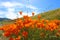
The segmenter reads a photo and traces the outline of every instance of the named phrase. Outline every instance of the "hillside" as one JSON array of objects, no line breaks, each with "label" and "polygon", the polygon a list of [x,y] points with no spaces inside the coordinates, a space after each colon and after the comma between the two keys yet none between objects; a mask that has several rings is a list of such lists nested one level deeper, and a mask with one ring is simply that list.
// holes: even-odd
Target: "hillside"
[{"label": "hillside", "polygon": [[[55,19],[59,19],[60,21],[60,8],[55,10],[50,10],[50,11],[38,14],[39,15],[41,15],[41,18],[51,20]],[[32,18],[37,19],[37,15],[36,15]]]},{"label": "hillside", "polygon": [[9,24],[13,22],[13,20],[6,18],[0,18],[0,26],[5,24]]}]

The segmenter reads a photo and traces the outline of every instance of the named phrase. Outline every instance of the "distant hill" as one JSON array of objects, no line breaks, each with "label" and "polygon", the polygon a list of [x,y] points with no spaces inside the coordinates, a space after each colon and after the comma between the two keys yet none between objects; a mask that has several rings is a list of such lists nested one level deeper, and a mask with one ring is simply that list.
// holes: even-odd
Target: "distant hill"
[{"label": "distant hill", "polygon": [[[40,17],[43,19],[53,20],[54,19],[59,19],[60,21],[60,7],[59,9],[53,10],[48,11],[48,12],[41,13],[37,14],[42,16]],[[37,19],[37,15],[36,15],[32,18]]]},{"label": "distant hill", "polygon": [[5,21],[6,20],[7,21],[12,19],[4,18],[0,18],[0,21]]},{"label": "distant hill", "polygon": [[15,22],[13,20],[6,18],[0,18],[0,26],[5,24],[9,24]]}]

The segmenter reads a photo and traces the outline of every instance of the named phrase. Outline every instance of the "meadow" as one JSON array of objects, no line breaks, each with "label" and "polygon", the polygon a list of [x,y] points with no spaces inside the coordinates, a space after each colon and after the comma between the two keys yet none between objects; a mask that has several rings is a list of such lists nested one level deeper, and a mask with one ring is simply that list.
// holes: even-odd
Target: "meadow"
[{"label": "meadow", "polygon": [[[36,13],[32,13],[32,17],[28,16],[29,15],[24,15],[22,18],[18,18],[13,21],[12,20],[10,24],[9,21],[4,25],[4,21],[3,24],[0,28],[0,40],[60,40],[60,14],[59,16],[60,12],[60,9],[55,9],[57,10],[52,10],[47,12],[38,14],[39,15],[33,15]],[[20,15],[22,15],[22,12],[20,12]],[[8,23],[9,23],[9,24],[8,25]]]}]

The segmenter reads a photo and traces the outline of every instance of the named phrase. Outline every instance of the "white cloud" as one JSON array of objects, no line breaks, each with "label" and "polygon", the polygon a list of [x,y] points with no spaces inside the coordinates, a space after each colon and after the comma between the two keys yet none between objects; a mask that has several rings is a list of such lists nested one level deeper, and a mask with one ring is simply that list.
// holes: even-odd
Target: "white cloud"
[{"label": "white cloud", "polygon": [[8,8],[8,10],[7,8],[8,12],[14,12],[16,10],[13,8]]},{"label": "white cloud", "polygon": [[[18,13],[15,13],[16,9],[15,11],[16,6],[19,6],[21,8],[25,7],[33,10],[39,9],[34,6],[30,5],[28,5],[28,6],[24,4],[16,2],[2,2],[1,1],[0,6],[3,6],[7,8],[7,11],[3,12],[5,11],[0,11],[0,15],[3,14],[5,14],[5,17],[12,19],[16,19],[18,17],[23,17],[21,16],[26,15],[28,14],[25,12],[23,12],[23,15],[19,15],[20,14],[16,15]],[[31,16],[31,12],[30,11],[28,15]]]},{"label": "white cloud", "polygon": [[31,9],[35,9],[33,10],[37,9],[39,9],[34,6],[30,5],[28,5],[16,2],[2,2],[0,6],[3,6],[9,8],[17,6],[21,7],[19,8],[23,7],[21,8],[26,7]]},{"label": "white cloud", "polygon": [[2,1],[1,6],[3,6],[8,8],[18,6],[23,7],[23,4],[22,3],[14,2],[3,2]]},{"label": "white cloud", "polygon": [[34,10],[39,9],[37,8],[36,7],[31,5],[27,5],[26,7]]},{"label": "white cloud", "polygon": [[16,14],[12,12],[8,12],[5,16],[8,18],[12,19],[16,19],[17,17],[17,15]]},{"label": "white cloud", "polygon": [[2,2],[1,5],[5,7],[12,7],[14,5],[9,2]]}]

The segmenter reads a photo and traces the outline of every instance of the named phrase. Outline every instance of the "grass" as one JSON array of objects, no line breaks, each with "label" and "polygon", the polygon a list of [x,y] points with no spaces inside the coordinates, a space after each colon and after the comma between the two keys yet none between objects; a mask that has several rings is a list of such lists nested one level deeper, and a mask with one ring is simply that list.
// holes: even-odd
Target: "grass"
[{"label": "grass", "polygon": [[[56,19],[60,20],[60,7],[59,9],[53,10],[47,11],[49,12],[39,13],[38,15],[41,15],[41,19],[45,19],[52,20]],[[37,15],[34,15],[36,16],[33,16],[34,19],[37,19]]]}]

